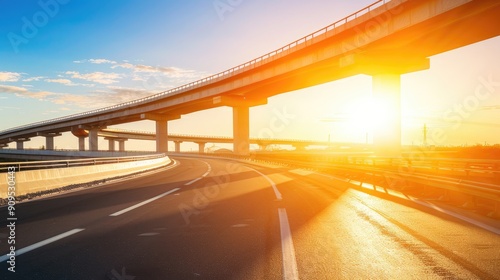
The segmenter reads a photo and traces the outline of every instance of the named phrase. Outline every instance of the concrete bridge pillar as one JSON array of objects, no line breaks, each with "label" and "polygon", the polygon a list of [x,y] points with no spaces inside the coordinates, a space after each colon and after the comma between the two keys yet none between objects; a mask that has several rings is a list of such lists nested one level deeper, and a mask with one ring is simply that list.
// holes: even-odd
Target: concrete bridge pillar
[{"label": "concrete bridge pillar", "polygon": [[54,150],[54,136],[45,136],[46,138],[46,149],[49,150]]},{"label": "concrete bridge pillar", "polygon": [[78,136],[78,140],[79,146],[78,144],[79,148],[79,151],[85,151],[85,139],[88,137],[84,136],[80,136],[79,138]]},{"label": "concrete bridge pillar", "polygon": [[108,151],[112,152],[115,151],[115,138],[111,138],[105,137],[107,138],[103,138],[108,141]]},{"label": "concrete bridge pillar", "polygon": [[180,114],[179,116],[164,115],[150,113],[140,114],[140,118],[143,119],[154,120],[156,123],[156,151],[159,152],[164,153],[168,152],[168,121],[180,118]]},{"label": "concrete bridge pillar", "polygon": [[196,142],[199,146],[198,152],[200,153],[204,153],[205,152],[205,148],[206,142]]},{"label": "concrete bridge pillar", "polygon": [[233,109],[233,149],[235,154],[242,155],[248,155],[249,153],[249,106],[234,106]]},{"label": "concrete bridge pillar", "polygon": [[119,151],[121,152],[125,152],[125,141],[129,140],[128,139],[120,138],[121,139],[116,139],[117,143],[118,141],[119,147]]},{"label": "concrete bridge pillar", "polygon": [[72,127],[71,130],[72,134],[78,138],[78,147],[79,151],[85,151],[85,138],[88,137],[88,132],[81,126],[75,126],[77,127]]},{"label": "concrete bridge pillar", "polygon": [[180,152],[180,143],[181,145],[182,141],[174,141],[175,147],[175,152],[178,153]]},{"label": "concrete bridge pillar", "polygon": [[14,139],[10,139],[10,141],[12,141],[16,142],[16,149],[19,150],[23,150],[24,148],[24,142],[30,141],[30,138],[18,138]]},{"label": "concrete bridge pillar", "polygon": [[393,157],[399,157],[401,153],[401,121],[400,74],[379,74],[372,76],[372,86],[374,102],[374,114],[378,115],[373,117],[375,121],[374,126],[373,142],[376,154]]},{"label": "concrete bridge pillar", "polygon": [[167,120],[156,120],[156,151],[159,152],[168,152],[168,124]]},{"label": "concrete bridge pillar", "polygon": [[85,146],[84,142],[86,137],[88,136],[89,140],[89,150],[92,151],[98,151],[98,136],[99,130],[104,129],[107,127],[105,126],[95,125],[91,126],[83,125],[78,125],[77,127],[73,127],[72,130],[73,135],[77,136],[79,139],[79,148],[80,152],[85,150]]},{"label": "concrete bridge pillar", "polygon": [[267,98],[251,98],[243,96],[239,97],[217,96],[213,98],[213,103],[233,107],[233,149],[235,154],[242,155],[248,155],[250,151],[249,130],[249,108],[253,106],[257,106],[267,104]]},{"label": "concrete bridge pillar", "polygon": [[37,133],[38,136],[42,136],[46,138],[46,143],[45,148],[48,150],[54,150],[54,137],[60,136],[63,134],[59,133]]},{"label": "concrete bridge pillar", "polygon": [[99,127],[91,127],[89,130],[89,150],[92,151],[98,151],[98,133],[100,129]]},{"label": "concrete bridge pillar", "polygon": [[360,72],[372,76],[373,110],[373,140],[374,150],[377,155],[392,157],[397,157],[401,156],[401,101],[400,97],[401,87],[400,76],[404,74],[429,69],[430,65],[429,59],[424,57],[413,57],[401,55],[387,55],[379,54],[375,56],[367,57],[361,55],[353,57],[353,65],[359,68]]}]

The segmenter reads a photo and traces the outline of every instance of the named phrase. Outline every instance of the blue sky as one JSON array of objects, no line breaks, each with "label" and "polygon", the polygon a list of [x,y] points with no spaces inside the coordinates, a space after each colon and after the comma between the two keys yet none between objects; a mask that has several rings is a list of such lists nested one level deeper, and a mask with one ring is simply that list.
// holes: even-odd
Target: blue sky
[{"label": "blue sky", "polygon": [[[348,15],[374,2],[373,0],[348,1],[252,0],[202,0],[180,1],[122,0],[99,1],[66,0],[14,1],[0,0],[0,105],[0,130],[33,122],[85,111],[147,96],[227,69],[276,49]],[[480,106],[452,128],[441,120],[447,111],[464,102],[482,78],[500,82],[500,38],[495,38],[433,57],[430,70],[404,75],[402,79],[402,99],[404,119],[404,143],[421,142],[421,127],[425,121],[431,127],[446,127],[448,136],[445,144],[500,143],[500,135],[491,131],[498,131],[499,121],[500,89],[486,100],[482,100]],[[268,105],[251,108],[251,136],[260,137],[277,111],[285,111],[294,116],[284,129],[272,133],[275,138],[285,138],[326,140],[329,133],[337,141],[364,141],[364,133],[351,122],[341,123],[328,123],[320,120],[346,114],[363,106],[371,92],[371,77],[357,76],[324,85],[271,98]],[[169,123],[169,132],[175,133],[230,136],[232,132],[231,108],[219,108],[188,115]],[[65,135],[56,139],[57,148],[76,148],[77,142],[72,135]],[[153,124],[148,121],[122,126],[128,129],[153,131]],[[43,138],[37,137],[24,145],[32,147],[43,145]],[[136,143],[130,142],[131,147],[144,147]]]}]

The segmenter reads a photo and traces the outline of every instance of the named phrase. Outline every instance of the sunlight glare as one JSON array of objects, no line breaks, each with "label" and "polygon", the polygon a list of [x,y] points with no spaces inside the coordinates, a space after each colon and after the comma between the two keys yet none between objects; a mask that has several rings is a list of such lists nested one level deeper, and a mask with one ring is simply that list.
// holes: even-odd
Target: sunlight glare
[{"label": "sunlight glare", "polygon": [[351,131],[356,131],[360,136],[360,133],[365,134],[372,134],[373,132],[384,128],[386,123],[391,119],[391,115],[388,104],[379,98],[371,97],[364,97],[358,99],[351,104],[350,113],[347,121],[347,125]]}]

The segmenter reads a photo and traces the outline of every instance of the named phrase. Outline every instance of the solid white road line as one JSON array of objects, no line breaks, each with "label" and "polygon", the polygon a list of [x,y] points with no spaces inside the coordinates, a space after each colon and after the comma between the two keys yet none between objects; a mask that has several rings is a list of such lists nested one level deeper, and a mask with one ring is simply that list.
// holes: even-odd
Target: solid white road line
[{"label": "solid white road line", "polygon": [[250,169],[259,174],[267,180],[271,185],[274,191],[276,197],[278,201],[280,201],[282,200],[282,196],[278,189],[277,189],[276,185],[269,177],[257,170],[249,167],[248,166],[244,166],[249,169]]},{"label": "solid white road line", "polygon": [[[278,213],[280,225],[280,229],[282,250],[282,260],[283,280],[297,280],[299,279],[297,266],[295,252],[293,244],[292,237],[287,214],[286,209],[282,208],[278,208]],[[282,200],[282,196],[275,184],[270,178],[259,171],[255,169],[245,166],[245,167],[254,171],[264,177],[271,185],[275,193],[277,200],[280,201]]]},{"label": "solid white road line", "polygon": [[[58,235],[39,242],[31,245],[29,246],[15,251],[15,255],[16,257],[23,254],[54,242],[82,231],[86,229],[74,229],[67,232]],[[0,258],[0,262],[4,262],[8,260],[10,256],[6,255],[5,255],[1,257]]]},{"label": "solid white road line", "polygon": [[181,188],[176,188],[159,195],[147,200],[132,206],[122,210],[109,215],[110,216],[118,216],[125,213],[135,209],[149,203],[161,198],[167,195],[179,190]]},{"label": "solid white road line", "polygon": [[204,178],[210,173],[212,169],[210,165],[210,164],[206,163],[208,162],[202,161],[204,163],[208,166],[208,170],[200,177],[193,180],[189,182],[184,184],[186,186],[190,185]]},{"label": "solid white road line", "polygon": [[190,185],[204,178],[202,177],[198,177],[200,178],[197,178],[189,182],[184,184],[186,186]]},{"label": "solid white road line", "polygon": [[281,240],[282,250],[283,280],[294,280],[299,279],[294,247],[292,239],[291,232],[289,225],[286,209],[282,208],[278,208],[278,212],[280,224]]}]

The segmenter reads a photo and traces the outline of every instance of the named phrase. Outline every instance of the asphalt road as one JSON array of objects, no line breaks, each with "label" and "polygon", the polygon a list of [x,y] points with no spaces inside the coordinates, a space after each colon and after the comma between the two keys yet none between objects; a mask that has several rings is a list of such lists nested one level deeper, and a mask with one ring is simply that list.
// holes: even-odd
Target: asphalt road
[{"label": "asphalt road", "polygon": [[0,279],[116,279],[120,280],[187,279],[500,279],[500,236],[496,234],[407,200],[382,194],[375,195],[353,189],[335,178],[302,170],[291,170],[287,168],[257,166],[216,159],[176,158],[179,166],[145,176],[120,181],[93,188],[18,204],[16,208],[15,247],[15,272],[8,271],[7,255],[9,251],[7,241],[10,234],[7,208],[0,208],[1,250]]}]

